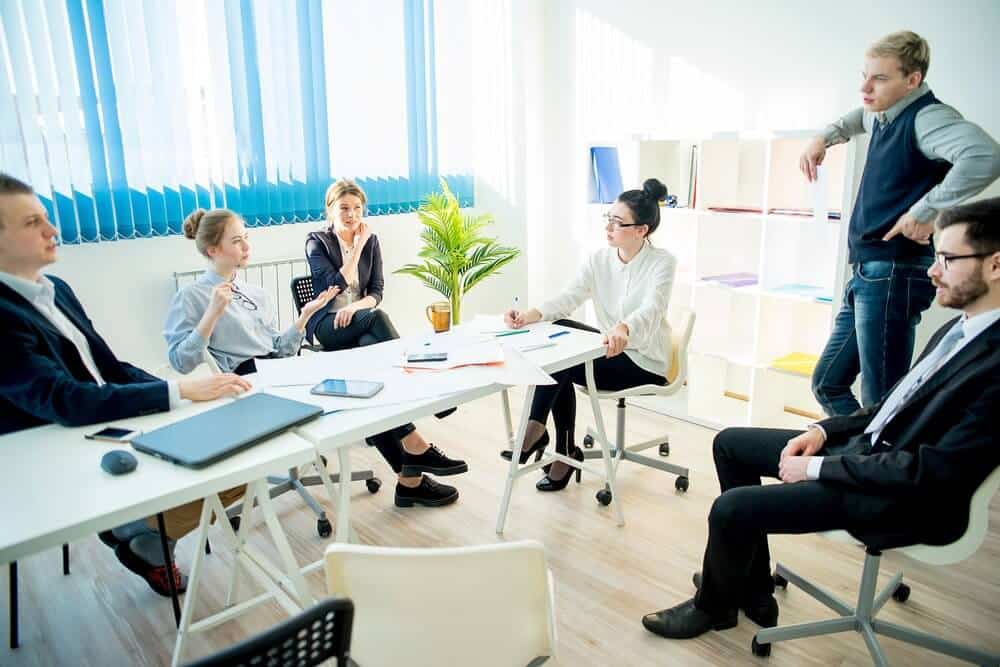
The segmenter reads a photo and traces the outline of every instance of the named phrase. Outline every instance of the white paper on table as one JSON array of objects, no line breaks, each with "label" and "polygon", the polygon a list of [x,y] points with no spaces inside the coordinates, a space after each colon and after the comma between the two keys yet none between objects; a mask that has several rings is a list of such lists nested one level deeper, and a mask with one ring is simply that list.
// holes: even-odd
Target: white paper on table
[{"label": "white paper on table", "polygon": [[516,349],[522,353],[554,346],[558,344],[559,338],[551,338],[552,335],[564,329],[552,325],[548,323],[538,323],[525,329],[528,333],[503,336],[498,339],[504,347]]},{"label": "white paper on table", "polygon": [[400,360],[400,366],[411,369],[437,370],[452,369],[466,366],[481,365],[501,364],[505,361],[504,351],[499,342],[492,340],[484,341],[444,349],[424,346],[408,349],[406,353],[423,353],[431,351],[440,351],[447,352],[448,357],[445,361],[429,362],[407,362],[405,356]]},{"label": "white paper on table", "polygon": [[505,323],[502,315],[490,315],[480,314],[475,316],[472,321],[461,325],[463,329],[473,333],[482,334],[495,334],[510,330],[510,329]]},{"label": "white paper on table", "polygon": [[385,385],[380,392],[369,398],[359,398],[324,396],[310,393],[311,386],[268,387],[267,391],[279,396],[319,406],[326,410],[364,409],[435,398],[453,393],[474,389],[492,384],[495,380],[482,376],[457,374],[453,370],[442,373],[409,373],[399,368],[369,369],[362,379],[381,382]]}]

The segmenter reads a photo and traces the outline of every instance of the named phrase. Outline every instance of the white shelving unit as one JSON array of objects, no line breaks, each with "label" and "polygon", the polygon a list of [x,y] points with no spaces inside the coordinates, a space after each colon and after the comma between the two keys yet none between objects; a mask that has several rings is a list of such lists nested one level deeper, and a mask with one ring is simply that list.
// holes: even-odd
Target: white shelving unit
[{"label": "white shelving unit", "polygon": [[[633,402],[653,410],[714,427],[743,425],[800,428],[823,414],[811,394],[809,374],[772,368],[774,360],[793,353],[819,356],[827,339],[841,286],[838,268],[843,261],[843,229],[837,214],[843,214],[845,185],[848,181],[849,145],[829,149],[819,183],[808,185],[798,168],[798,158],[811,133],[778,133],[768,138],[744,138],[734,135],[718,135],[697,145],[698,165],[694,208],[662,209],[662,224],[655,237],[656,245],[670,249],[678,258],[679,264],[671,305],[692,308],[698,314],[692,341],[688,387],[670,398],[641,398]],[[638,142],[638,181],[658,174],[645,168],[664,163],[683,164],[692,144],[664,141]],[[675,173],[684,194],[687,181]]]}]

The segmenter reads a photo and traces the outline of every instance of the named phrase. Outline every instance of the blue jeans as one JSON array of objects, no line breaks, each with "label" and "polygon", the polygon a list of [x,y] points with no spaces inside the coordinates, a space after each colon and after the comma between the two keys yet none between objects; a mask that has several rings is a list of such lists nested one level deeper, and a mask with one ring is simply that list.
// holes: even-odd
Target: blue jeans
[{"label": "blue jeans", "polygon": [[867,261],[854,264],[852,277],[846,285],[841,309],[835,319],[832,332],[812,376],[812,392],[828,415],[848,415],[861,407],[850,388],[861,372],[861,403],[865,406],[876,404],[884,398],[895,384],[908,371],[913,353],[915,329],[923,313],[931,304],[936,291],[926,273],[933,260],[924,258],[906,261]]}]

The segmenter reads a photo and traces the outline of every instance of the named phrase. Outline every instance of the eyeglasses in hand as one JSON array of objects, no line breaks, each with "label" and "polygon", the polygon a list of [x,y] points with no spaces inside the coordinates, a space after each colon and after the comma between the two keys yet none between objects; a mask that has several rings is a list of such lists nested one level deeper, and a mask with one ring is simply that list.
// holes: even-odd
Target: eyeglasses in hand
[{"label": "eyeglasses in hand", "polygon": [[258,308],[257,304],[247,296],[238,290],[234,282],[231,286],[231,290],[235,299],[244,307],[251,311],[256,311]]}]

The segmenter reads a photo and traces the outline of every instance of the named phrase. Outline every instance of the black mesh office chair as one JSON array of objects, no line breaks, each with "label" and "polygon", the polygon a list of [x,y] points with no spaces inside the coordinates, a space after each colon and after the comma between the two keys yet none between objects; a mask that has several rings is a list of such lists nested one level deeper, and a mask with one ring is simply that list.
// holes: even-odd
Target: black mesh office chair
[{"label": "black mesh office chair", "polygon": [[336,660],[337,667],[358,667],[349,656],[349,652],[354,611],[354,606],[351,600],[344,598],[328,598],[310,609],[256,636],[189,664],[188,667],[248,667],[257,665],[271,667],[310,667],[331,659]]},{"label": "black mesh office chair", "polygon": [[[290,285],[294,304],[296,309],[296,313],[300,313],[303,305],[315,298],[315,292],[311,275],[292,278]],[[310,336],[306,339],[301,348],[313,351],[322,351],[322,346]]]}]

